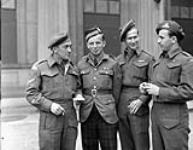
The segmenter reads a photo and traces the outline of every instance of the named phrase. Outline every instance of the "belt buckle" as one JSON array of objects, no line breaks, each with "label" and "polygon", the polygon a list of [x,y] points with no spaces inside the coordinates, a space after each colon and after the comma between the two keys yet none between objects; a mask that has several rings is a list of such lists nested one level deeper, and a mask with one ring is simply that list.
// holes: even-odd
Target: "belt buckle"
[{"label": "belt buckle", "polygon": [[97,90],[98,89],[95,88],[91,89],[91,95],[94,97],[96,97],[97,91]]}]

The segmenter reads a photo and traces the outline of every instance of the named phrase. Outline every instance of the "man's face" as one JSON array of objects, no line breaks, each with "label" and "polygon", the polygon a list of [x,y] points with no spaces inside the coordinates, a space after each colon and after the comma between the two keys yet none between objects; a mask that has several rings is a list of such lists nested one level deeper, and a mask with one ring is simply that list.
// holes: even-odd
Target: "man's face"
[{"label": "man's face", "polygon": [[66,41],[57,46],[55,53],[57,53],[60,58],[64,60],[69,60],[70,59],[71,51],[72,51],[71,48],[72,44],[70,40],[68,41]]},{"label": "man's face", "polygon": [[125,40],[126,47],[133,50],[137,50],[139,47],[139,39],[138,30],[135,28],[133,28],[127,32]]},{"label": "man's face", "polygon": [[169,31],[165,29],[163,29],[159,31],[157,42],[162,51],[169,51],[172,45],[173,45],[172,41],[172,37],[169,36]]},{"label": "man's face", "polygon": [[90,38],[87,42],[87,46],[90,51],[94,56],[98,56],[102,53],[103,49],[105,46],[106,42],[102,39],[102,35],[99,34],[99,35],[94,36]]}]

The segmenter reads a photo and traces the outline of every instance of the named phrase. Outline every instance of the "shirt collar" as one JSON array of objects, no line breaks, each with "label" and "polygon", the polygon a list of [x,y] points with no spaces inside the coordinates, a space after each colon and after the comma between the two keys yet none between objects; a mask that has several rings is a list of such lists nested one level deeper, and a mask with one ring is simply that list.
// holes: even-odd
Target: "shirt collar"
[{"label": "shirt collar", "polygon": [[[98,57],[97,58],[98,64],[99,64],[104,60],[106,60],[110,57],[108,55],[103,52],[102,52],[100,56]],[[90,53],[89,52],[87,59],[88,62],[92,64],[94,64],[94,56]]]}]

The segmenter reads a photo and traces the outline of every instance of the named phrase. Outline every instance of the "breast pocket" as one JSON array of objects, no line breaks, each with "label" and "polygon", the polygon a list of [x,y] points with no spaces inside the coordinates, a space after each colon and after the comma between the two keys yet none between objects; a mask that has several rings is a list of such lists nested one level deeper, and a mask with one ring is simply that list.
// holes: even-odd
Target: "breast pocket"
[{"label": "breast pocket", "polygon": [[177,63],[168,63],[167,65],[168,73],[167,71],[168,81],[169,81],[174,84],[178,84],[180,81],[180,76],[181,68],[181,64]]},{"label": "breast pocket", "polygon": [[139,80],[141,82],[147,81],[147,76],[148,66],[148,62],[135,62],[133,63],[134,67],[134,72],[133,70],[134,75],[133,75],[135,79]]},{"label": "breast pocket", "polygon": [[90,69],[84,69],[86,70],[81,70],[81,72],[80,72],[83,86],[83,88],[90,88],[88,87],[92,84],[90,82],[92,81],[90,75]]},{"label": "breast pocket", "polygon": [[106,89],[112,89],[112,83],[113,73],[114,75],[113,70],[109,69],[102,69],[104,70],[100,70],[99,73],[99,77],[100,81],[99,79],[100,85],[100,87]]},{"label": "breast pocket", "polygon": [[67,81],[66,82],[69,87],[71,87],[72,90],[76,90],[77,87],[79,83],[78,84],[79,80],[78,82],[78,76],[79,76],[78,72],[77,72],[73,70],[74,71],[69,71],[68,75],[67,76]]},{"label": "breast pocket", "polygon": [[47,71],[43,71],[42,73],[41,71],[42,83],[42,88],[43,90],[47,90],[52,89],[58,86],[58,81],[62,81],[60,80],[58,74],[59,76],[59,72]]}]

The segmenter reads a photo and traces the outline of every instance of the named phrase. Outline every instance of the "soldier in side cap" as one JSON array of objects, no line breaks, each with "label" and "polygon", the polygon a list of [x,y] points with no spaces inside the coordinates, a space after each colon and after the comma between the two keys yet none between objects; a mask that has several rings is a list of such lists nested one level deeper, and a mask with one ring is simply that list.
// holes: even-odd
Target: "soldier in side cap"
[{"label": "soldier in side cap", "polygon": [[26,93],[26,98],[29,103],[36,107],[40,110],[39,131],[39,142],[40,150],[75,150],[76,141],[77,135],[77,126],[78,124],[76,116],[76,112],[74,108],[72,99],[75,94],[78,87],[80,86],[78,70],[72,63],[70,59],[71,49],[72,44],[68,34],[66,32],[60,33],[53,37],[48,47],[53,53],[47,58],[37,62],[32,66],[32,74],[27,84]]},{"label": "soldier in side cap", "polygon": [[141,92],[145,92],[153,96],[152,121],[152,140],[154,150],[188,150],[188,135],[190,131],[188,125],[188,110],[186,102],[189,100],[193,99],[193,57],[182,49],[180,46],[180,43],[184,36],[185,35],[181,26],[177,22],[173,21],[164,21],[157,26],[156,31],[158,38],[157,42],[162,51],[162,52],[159,58],[153,65],[153,72],[152,79],[151,83],[143,83],[140,88]]},{"label": "soldier in side cap", "polygon": [[102,150],[117,150],[117,125],[118,119],[116,109],[117,101],[119,96],[121,79],[120,69],[118,65],[114,59],[104,52],[104,48],[106,44],[103,32],[101,30],[98,26],[93,28],[89,29],[85,32],[85,36],[86,44],[90,52],[80,60],[78,64],[78,68],[80,72],[81,81],[82,85],[82,94],[85,99],[80,106],[80,114],[82,137],[82,142],[83,150],[99,150],[99,142]]},{"label": "soldier in side cap", "polygon": [[138,87],[143,82],[149,80],[150,72],[151,65],[153,61],[153,57],[146,51],[145,51],[139,47],[139,40],[140,42],[139,32],[135,25],[134,19],[133,21],[132,19],[122,27],[120,34],[120,40],[124,43],[126,48],[124,49],[123,53],[118,56],[117,60],[120,65],[122,72],[123,72],[122,89],[118,105],[119,125],[119,130],[121,142],[122,150],[149,150],[149,136],[148,132],[149,122],[149,111],[148,104],[150,100],[150,96],[145,94],[141,94]]}]

